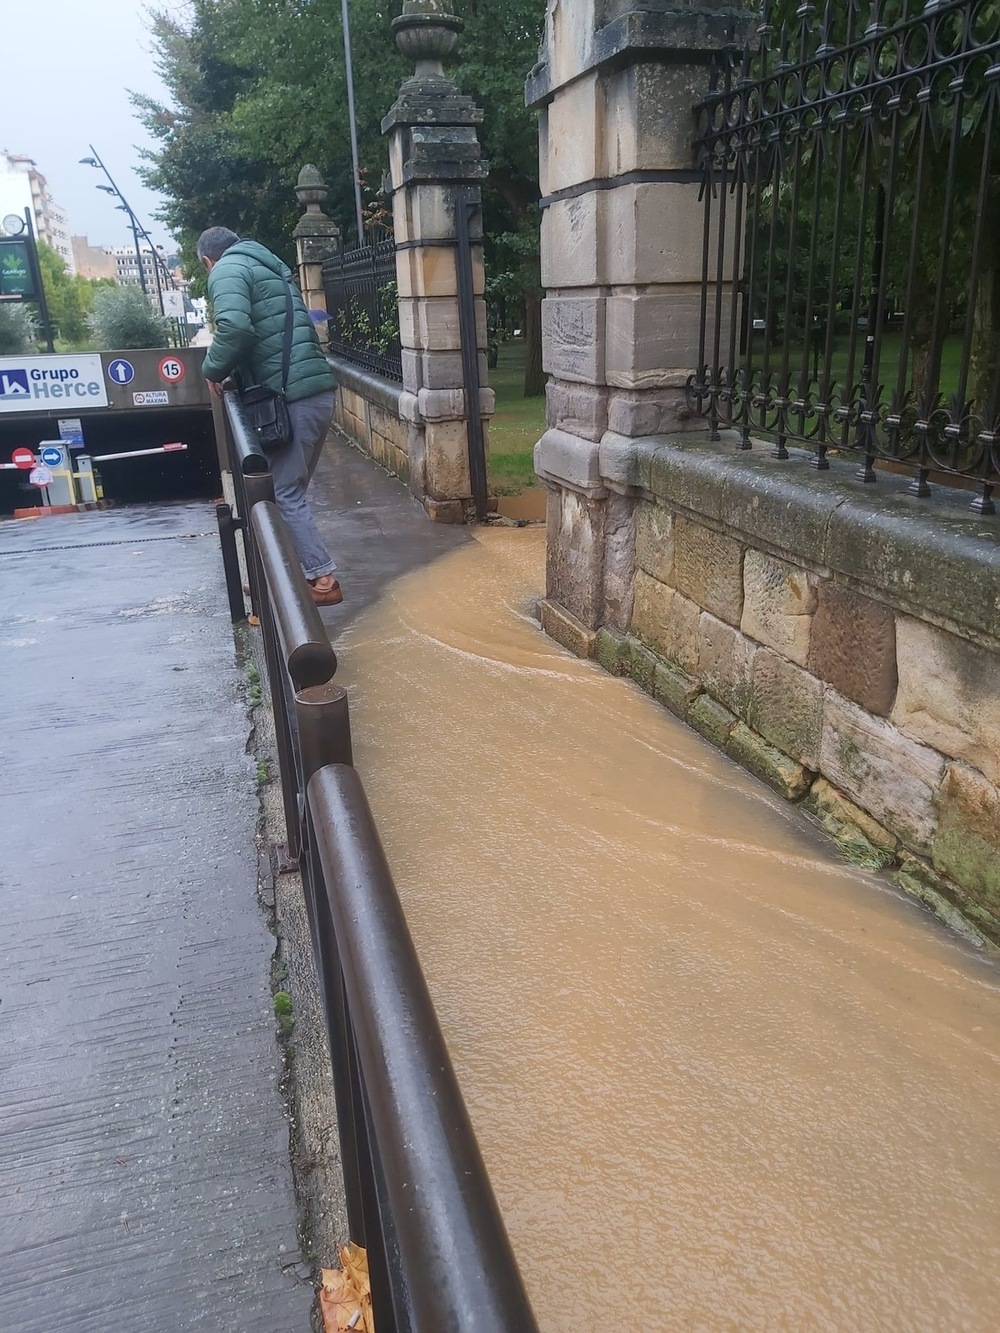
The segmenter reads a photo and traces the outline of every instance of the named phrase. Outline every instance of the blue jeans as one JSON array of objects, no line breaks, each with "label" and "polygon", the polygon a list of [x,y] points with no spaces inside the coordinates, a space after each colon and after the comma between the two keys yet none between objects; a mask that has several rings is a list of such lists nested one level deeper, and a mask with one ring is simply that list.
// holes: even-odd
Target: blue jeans
[{"label": "blue jeans", "polygon": [[272,454],[269,459],[277,506],[288,526],[301,564],[308,580],[335,572],[336,565],[317,527],[306,496],[306,491],[318,461],[331,424],[336,392],[332,390],[288,404],[293,439],[289,445]]}]

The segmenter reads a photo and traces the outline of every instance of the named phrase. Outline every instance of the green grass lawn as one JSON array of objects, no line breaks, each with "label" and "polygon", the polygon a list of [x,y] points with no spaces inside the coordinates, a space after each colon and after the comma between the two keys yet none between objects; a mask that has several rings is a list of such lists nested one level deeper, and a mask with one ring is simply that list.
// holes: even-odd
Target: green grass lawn
[{"label": "green grass lawn", "polygon": [[537,484],[533,466],[533,447],[546,429],[545,397],[525,398],[523,392],[525,345],[522,340],[505,343],[501,348],[498,366],[490,372],[490,383],[496,394],[496,412],[490,427],[489,472],[492,493],[502,495],[519,493],[527,487]]}]

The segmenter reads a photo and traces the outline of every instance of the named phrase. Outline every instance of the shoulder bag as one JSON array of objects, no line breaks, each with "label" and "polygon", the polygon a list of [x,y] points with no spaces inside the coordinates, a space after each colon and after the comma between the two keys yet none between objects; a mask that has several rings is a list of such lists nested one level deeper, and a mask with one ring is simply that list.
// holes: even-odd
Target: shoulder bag
[{"label": "shoulder bag", "polygon": [[283,345],[281,391],[273,390],[264,385],[253,385],[241,390],[240,397],[248,426],[254,434],[261,450],[265,455],[274,453],[292,443],[292,429],[285,394],[287,386],[294,326],[294,310],[290,282],[285,278],[286,316]]}]

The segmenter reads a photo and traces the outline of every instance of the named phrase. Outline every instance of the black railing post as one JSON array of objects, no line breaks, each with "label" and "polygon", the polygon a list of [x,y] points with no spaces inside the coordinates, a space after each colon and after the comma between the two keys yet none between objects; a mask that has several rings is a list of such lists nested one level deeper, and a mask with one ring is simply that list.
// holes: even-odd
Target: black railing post
[{"label": "black railing post", "polygon": [[460,192],[456,197],[455,207],[456,229],[456,251],[461,349],[468,441],[470,479],[477,517],[481,520],[486,517],[488,502],[488,485],[484,435],[482,422],[478,332],[470,224],[470,216],[481,205]]},{"label": "black railing post", "polygon": [[234,625],[246,619],[246,608],[243,594],[236,538],[236,528],[233,517],[232,507],[227,504],[217,504],[216,513],[223,559],[224,572],[231,617]]}]

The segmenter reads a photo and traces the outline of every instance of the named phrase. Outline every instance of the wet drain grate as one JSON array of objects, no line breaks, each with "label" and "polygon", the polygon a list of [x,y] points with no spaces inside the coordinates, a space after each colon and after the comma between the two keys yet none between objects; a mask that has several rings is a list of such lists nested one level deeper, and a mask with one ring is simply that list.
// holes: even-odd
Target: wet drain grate
[{"label": "wet drain grate", "polygon": [[173,534],[151,537],[140,537],[129,539],[118,539],[100,542],[66,544],[43,546],[36,546],[20,550],[8,550],[0,549],[0,556],[21,556],[60,551],[73,551],[120,546],[131,546],[159,542],[181,540],[200,539],[219,535],[214,532],[194,532]]}]

